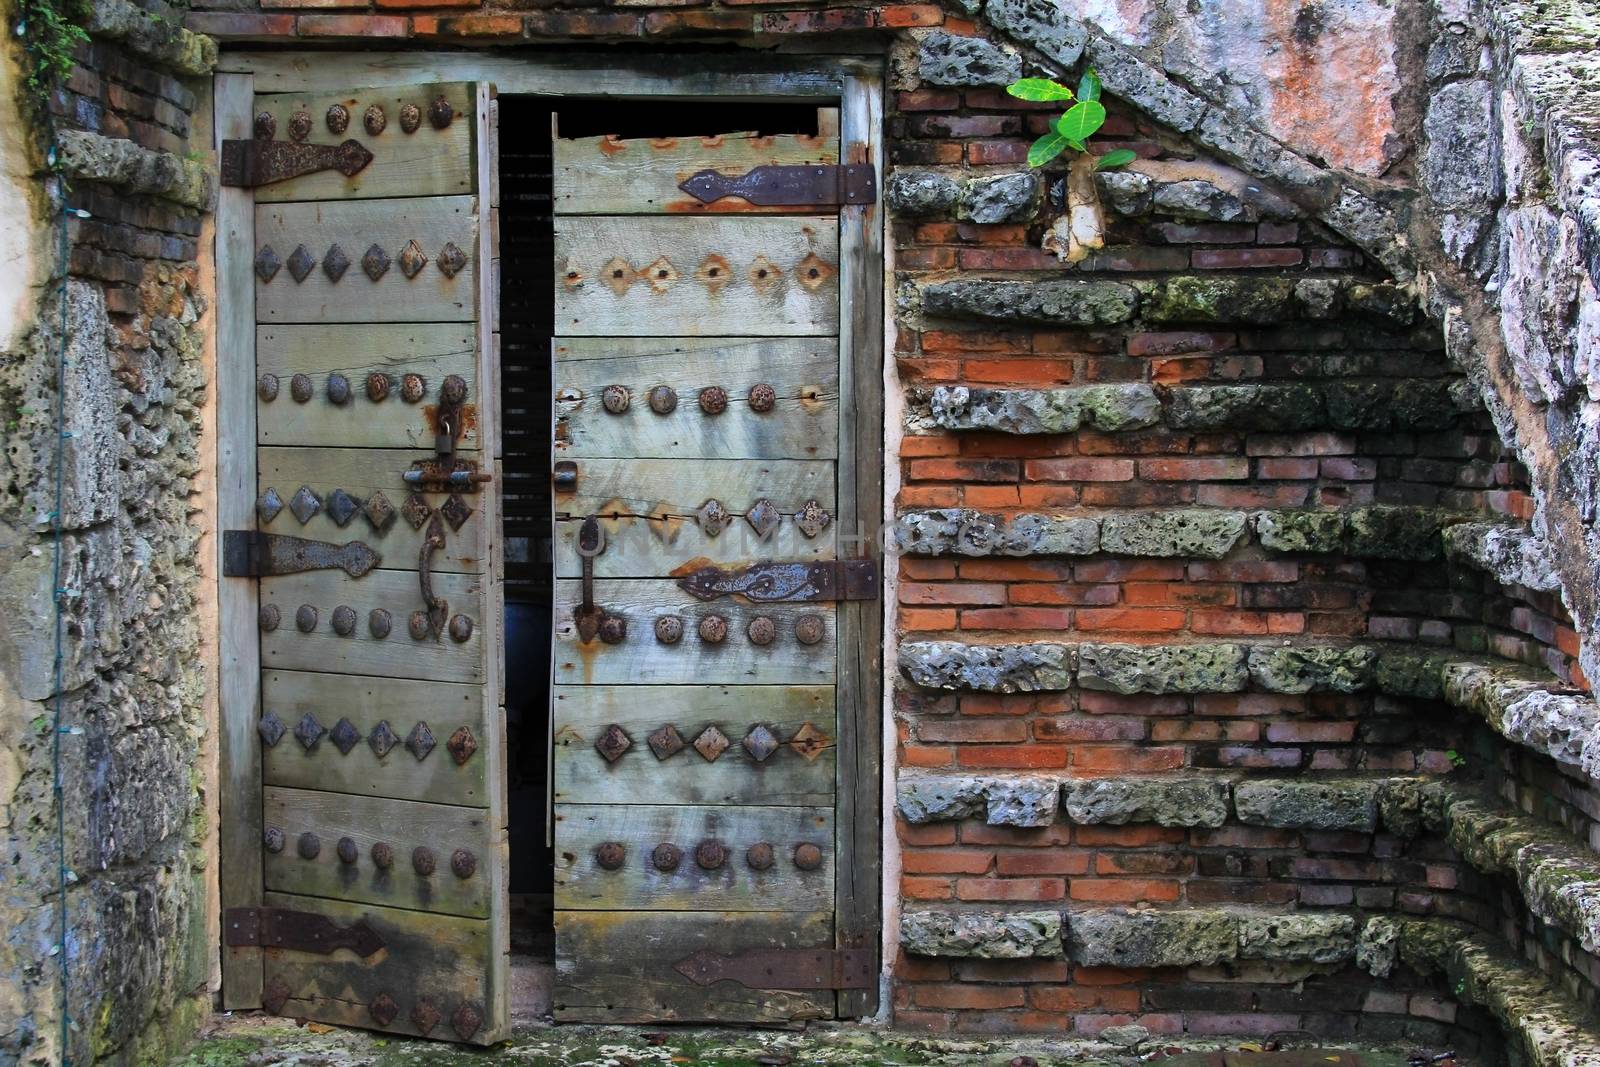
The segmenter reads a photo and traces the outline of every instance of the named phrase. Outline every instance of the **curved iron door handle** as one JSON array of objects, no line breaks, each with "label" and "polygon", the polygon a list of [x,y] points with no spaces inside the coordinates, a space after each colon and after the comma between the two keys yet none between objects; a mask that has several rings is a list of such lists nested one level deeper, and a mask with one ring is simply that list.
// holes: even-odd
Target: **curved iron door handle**
[{"label": "curved iron door handle", "polygon": [[428,620],[429,632],[435,641],[440,641],[448,614],[447,600],[435,596],[432,589],[431,556],[435,551],[444,549],[446,542],[445,528],[441,517],[436,511],[429,523],[419,554],[419,577],[421,593]]}]

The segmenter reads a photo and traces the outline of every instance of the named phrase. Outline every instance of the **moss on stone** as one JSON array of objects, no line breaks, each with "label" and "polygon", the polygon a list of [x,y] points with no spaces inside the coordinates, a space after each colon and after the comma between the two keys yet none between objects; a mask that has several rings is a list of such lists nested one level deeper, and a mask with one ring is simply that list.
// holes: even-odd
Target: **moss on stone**
[{"label": "moss on stone", "polygon": [[1347,551],[1354,557],[1368,558],[1428,561],[1441,558],[1443,548],[1440,531],[1445,524],[1446,514],[1437,510],[1402,506],[1374,505],[1352,509],[1349,513],[1346,530]]},{"label": "moss on stone", "polygon": [[1243,278],[1224,276],[1183,276],[1148,284],[1143,316],[1153,323],[1240,323],[1277,324],[1287,317],[1292,305],[1293,285],[1289,279],[1269,278]]},{"label": "moss on stone", "polygon": [[1295,509],[1256,512],[1252,518],[1253,527],[1263,547],[1278,552],[1332,553],[1340,550],[1343,545],[1347,520],[1344,512]]}]

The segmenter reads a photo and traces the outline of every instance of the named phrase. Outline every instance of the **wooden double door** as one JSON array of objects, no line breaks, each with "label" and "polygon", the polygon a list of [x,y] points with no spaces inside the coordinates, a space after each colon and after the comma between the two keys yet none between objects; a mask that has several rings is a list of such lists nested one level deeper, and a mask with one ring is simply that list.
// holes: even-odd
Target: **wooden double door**
[{"label": "wooden double door", "polygon": [[[690,196],[681,186],[701,170],[731,181],[768,167],[834,169],[840,154],[837,107],[820,107],[814,135],[554,139],[554,607],[552,772],[558,1020],[792,1022],[864,1013],[877,999],[876,909],[850,904],[876,872],[876,836],[861,870],[861,786],[863,721],[875,722],[876,573],[863,544],[841,551],[862,529],[855,408],[850,285],[860,281],[873,209]],[[235,173],[219,210],[223,356],[224,612],[227,803],[224,810],[225,1001],[288,1015],[481,1045],[508,1032],[508,918],[499,541],[493,92],[485,82],[433,82],[382,89],[263,93],[224,78],[217,110]],[[280,172],[314,156],[327,165],[287,178]]]}]

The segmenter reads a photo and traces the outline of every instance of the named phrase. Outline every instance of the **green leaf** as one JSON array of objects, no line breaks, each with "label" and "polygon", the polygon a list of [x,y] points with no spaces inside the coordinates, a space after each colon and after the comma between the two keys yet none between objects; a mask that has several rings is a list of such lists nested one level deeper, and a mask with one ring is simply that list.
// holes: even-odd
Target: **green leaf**
[{"label": "green leaf", "polygon": [[1087,149],[1086,145],[1079,141],[1070,138],[1066,138],[1067,146],[1080,153],[1086,153]]},{"label": "green leaf", "polygon": [[1099,101],[1101,93],[1101,82],[1094,70],[1090,68],[1085,70],[1080,80],[1077,95],[1080,100],[1084,101],[1095,102]]},{"label": "green leaf", "polygon": [[1023,78],[1007,86],[1008,94],[1027,101],[1042,101],[1073,100],[1072,89],[1050,79],[1038,78]]},{"label": "green leaf", "polygon": [[1137,159],[1137,154],[1129,149],[1116,149],[1097,158],[1095,170],[1109,169],[1123,166]]},{"label": "green leaf", "polygon": [[1062,152],[1067,146],[1067,140],[1056,133],[1050,132],[1039,138],[1029,149],[1027,156],[1027,162],[1032,167],[1040,167],[1052,160]]},{"label": "green leaf", "polygon": [[1104,106],[1095,101],[1079,101],[1057,120],[1056,131],[1066,139],[1083,143],[1105,123],[1106,113]]}]

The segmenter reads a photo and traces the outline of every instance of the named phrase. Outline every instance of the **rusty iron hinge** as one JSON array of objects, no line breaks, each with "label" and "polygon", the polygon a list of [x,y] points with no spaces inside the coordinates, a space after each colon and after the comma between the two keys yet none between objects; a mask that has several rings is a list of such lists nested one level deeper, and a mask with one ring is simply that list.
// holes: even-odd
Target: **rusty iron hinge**
[{"label": "rusty iron hinge", "polygon": [[220,179],[223,186],[254,188],[329,169],[337,170],[348,178],[362,171],[374,158],[373,154],[357,140],[349,139],[337,145],[314,144],[257,137],[252,139],[226,140],[221,144]]},{"label": "rusty iron hinge", "polygon": [[872,164],[825,165],[820,164],[758,166],[741,175],[727,175],[712,169],[701,170],[681,183],[679,188],[703,203],[710,204],[727,197],[739,197],[754,205],[767,207],[788,206],[833,206],[869,204],[876,202],[876,173]]},{"label": "rusty iron hinge", "polygon": [[345,926],[322,914],[271,907],[232,907],[224,912],[224,942],[230,947],[251,947],[278,948],[327,955],[339,949],[349,949],[365,959],[384,947],[384,942],[364,920]]},{"label": "rusty iron hinge", "polygon": [[352,578],[361,578],[381,562],[382,556],[362,541],[351,541],[341,545],[286,535],[247,530],[223,531],[222,558],[222,574],[231,577],[258,577],[291,574],[323,569],[342,569]]},{"label": "rusty iron hinge", "polygon": [[732,957],[702,950],[673,965],[675,970],[696,984],[703,986],[726,980],[754,989],[787,990],[821,990],[870,988],[876,984],[875,957],[871,950],[774,949],[749,951]]},{"label": "rusty iron hinge", "polygon": [[828,602],[877,599],[878,593],[878,571],[876,562],[870,559],[805,562],[761,562],[741,567],[705,566],[677,576],[678,586],[698,599],[708,601],[727,596],[740,596],[751,602]]}]

